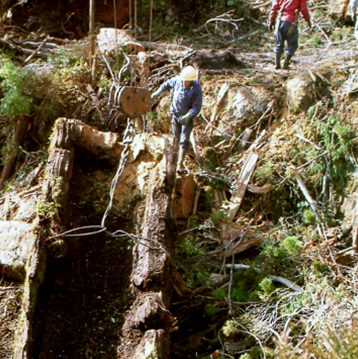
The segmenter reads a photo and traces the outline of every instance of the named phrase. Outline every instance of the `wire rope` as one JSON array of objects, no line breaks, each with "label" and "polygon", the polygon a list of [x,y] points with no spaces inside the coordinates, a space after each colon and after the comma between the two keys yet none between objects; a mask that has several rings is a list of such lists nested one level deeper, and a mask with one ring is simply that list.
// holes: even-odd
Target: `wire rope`
[{"label": "wire rope", "polygon": [[[50,237],[49,239],[52,239],[60,237],[79,237],[93,235],[101,233],[106,231],[110,236],[112,233],[108,232],[105,223],[106,219],[112,208],[115,191],[119,178],[123,172],[129,153],[129,149],[130,145],[133,141],[134,136],[135,132],[133,127],[133,123],[128,117],[127,122],[127,126],[123,138],[124,136],[123,142],[125,146],[122,151],[121,156],[117,170],[115,175],[111,183],[110,190],[110,198],[109,203],[104,214],[102,218],[101,225],[93,225],[80,227],[72,229]],[[74,232],[81,231],[83,230],[91,230],[93,231],[82,233],[78,233],[74,234]],[[113,233],[115,236],[118,231]]]}]

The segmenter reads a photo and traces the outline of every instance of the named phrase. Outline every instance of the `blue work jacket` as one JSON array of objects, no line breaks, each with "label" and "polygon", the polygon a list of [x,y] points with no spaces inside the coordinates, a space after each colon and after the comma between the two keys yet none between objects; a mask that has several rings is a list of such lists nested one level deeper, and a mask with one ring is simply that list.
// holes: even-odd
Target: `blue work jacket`
[{"label": "blue work jacket", "polygon": [[202,90],[200,84],[196,80],[187,88],[184,87],[184,81],[180,77],[180,75],[168,80],[160,86],[160,92],[164,92],[173,87],[173,97],[170,109],[171,113],[176,117],[182,116],[186,114],[190,111],[192,118],[198,115],[201,109],[202,105]]}]

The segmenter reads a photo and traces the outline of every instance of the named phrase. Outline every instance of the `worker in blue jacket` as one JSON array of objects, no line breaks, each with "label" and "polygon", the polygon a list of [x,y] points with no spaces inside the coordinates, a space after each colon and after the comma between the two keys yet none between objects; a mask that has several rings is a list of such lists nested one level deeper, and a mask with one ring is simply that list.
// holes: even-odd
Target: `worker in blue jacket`
[{"label": "worker in blue jacket", "polygon": [[200,85],[197,80],[197,74],[196,69],[192,66],[187,66],[181,71],[180,75],[168,80],[160,86],[158,90],[154,92],[151,96],[153,99],[169,89],[173,89],[173,98],[170,109],[172,116],[172,130],[175,137],[179,144],[179,151],[177,168],[177,172],[181,173],[184,170],[183,165],[184,159],[190,145],[190,135],[194,125],[194,119],[200,112],[202,105],[202,90]]}]

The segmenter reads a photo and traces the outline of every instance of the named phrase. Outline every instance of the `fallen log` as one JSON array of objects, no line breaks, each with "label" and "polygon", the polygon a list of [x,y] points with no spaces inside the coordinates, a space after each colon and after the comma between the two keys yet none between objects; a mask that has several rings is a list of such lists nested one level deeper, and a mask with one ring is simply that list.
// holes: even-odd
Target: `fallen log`
[{"label": "fallen log", "polygon": [[175,173],[174,168],[175,160],[175,153],[170,150],[172,146],[168,145],[164,147],[168,149],[160,164],[153,170],[150,180],[150,189],[146,201],[146,209],[143,220],[142,229],[140,236],[141,240],[136,243],[133,250],[133,270],[131,275],[132,291],[135,299],[128,313],[123,328],[123,338],[121,347],[120,358],[147,358],[154,357],[160,359],[169,359],[169,330],[174,320],[168,309],[170,304],[173,284],[172,265],[171,258],[176,240],[176,228],[174,218],[174,207],[173,194],[175,186]]}]

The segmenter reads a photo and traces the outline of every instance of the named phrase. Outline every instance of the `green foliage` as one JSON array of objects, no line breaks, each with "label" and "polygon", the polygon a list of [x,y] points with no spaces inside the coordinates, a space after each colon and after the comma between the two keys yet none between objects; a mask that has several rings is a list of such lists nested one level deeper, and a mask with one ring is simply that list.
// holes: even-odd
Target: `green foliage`
[{"label": "green foliage", "polygon": [[5,126],[1,128],[1,134],[5,136],[6,136],[4,141],[1,145],[0,153],[1,165],[5,165],[8,158],[8,156],[9,152],[13,150],[14,143],[14,139],[12,134],[10,133],[13,131],[13,127],[7,126],[9,127]]},{"label": "green foliage", "polygon": [[232,290],[232,296],[231,294],[232,300],[239,302],[243,302],[248,301],[249,296],[249,292],[246,287],[246,283],[244,281],[240,281],[236,283],[235,284]]},{"label": "green foliage", "polygon": [[199,255],[203,253],[202,249],[198,240],[198,238],[191,234],[190,234],[181,240],[178,246],[177,252],[179,255],[190,256]]},{"label": "green foliage", "polygon": [[264,295],[268,295],[275,291],[275,286],[273,284],[271,279],[269,278],[264,278],[259,284],[259,286],[264,293]]},{"label": "green foliage", "polygon": [[222,329],[225,336],[227,337],[232,336],[239,333],[239,331],[238,324],[236,320],[231,319],[226,321]]},{"label": "green foliage", "polygon": [[305,46],[310,47],[319,48],[322,43],[323,42],[320,36],[314,35],[305,43]]},{"label": "green foliage", "polygon": [[252,359],[251,355],[249,353],[245,353],[245,354],[240,355],[239,359]]},{"label": "green foliage", "polygon": [[77,55],[70,51],[68,51],[64,48],[61,48],[60,51],[53,55],[49,56],[48,62],[51,63],[59,65],[61,67],[65,68],[72,67],[77,64],[77,63],[79,59]]},{"label": "green foliage", "polygon": [[223,290],[225,289],[220,288],[216,289],[213,293],[213,296],[220,300],[222,300],[226,298],[227,296],[227,291]]},{"label": "green foliage", "polygon": [[212,214],[211,219],[215,226],[219,225],[221,219],[228,220],[229,220],[229,216],[228,215],[224,210],[220,209],[218,210]]},{"label": "green foliage", "polygon": [[91,77],[90,70],[86,61],[83,57],[80,57],[72,51],[68,51],[67,49],[61,48],[60,52],[56,53],[56,54],[49,57],[48,62],[55,65],[55,67],[57,70],[55,74],[54,79],[60,85],[68,87],[76,86],[77,82],[89,82]]},{"label": "green foliage", "polygon": [[267,183],[274,183],[274,179],[276,170],[275,164],[272,162],[268,161],[262,164],[263,165],[258,166],[254,173],[254,181],[259,185],[263,185]]},{"label": "green foliage", "polygon": [[32,112],[33,106],[31,98],[27,96],[23,93],[23,83],[26,77],[29,73],[28,71],[22,70],[17,67],[7,58],[3,56],[0,56],[0,87],[4,95],[4,96],[0,101],[0,114],[5,114],[14,116],[18,116],[22,113],[26,113],[28,114]]},{"label": "green foliage", "polygon": [[280,241],[280,246],[291,255],[297,255],[300,253],[303,246],[296,236],[287,236],[281,243]]},{"label": "green foliage", "polygon": [[206,315],[210,317],[214,316],[218,311],[218,309],[215,305],[209,304],[205,306],[204,310]]},{"label": "green foliage", "polygon": [[149,125],[156,127],[160,126],[160,125],[163,121],[165,117],[163,113],[161,112],[149,111],[146,115],[146,119]]},{"label": "green foliage", "polygon": [[302,215],[303,213],[303,220],[305,224],[315,224],[316,222],[316,217],[314,211],[310,208],[306,208],[305,210],[304,208]]},{"label": "green foliage", "polygon": [[184,280],[185,280],[189,287],[194,288],[209,285],[211,281],[210,277],[210,273],[206,270],[202,268],[194,268],[196,267],[192,268],[187,272],[183,276]]},{"label": "green foliage", "polygon": [[282,261],[287,258],[288,254],[287,252],[278,245],[277,245],[270,243],[265,246],[266,247],[262,250],[262,254],[264,254],[267,258],[276,260],[281,261]]},{"label": "green foliage", "polygon": [[54,217],[58,215],[58,207],[54,202],[50,201],[51,202],[39,202],[37,206],[37,212],[40,218],[50,218]]},{"label": "green foliage", "polygon": [[[313,118],[311,123],[308,124],[307,128],[308,134],[310,134],[312,142],[317,143],[323,150],[327,150],[332,161],[331,166],[331,172],[334,183],[337,190],[341,191],[345,190],[347,179],[346,173],[352,169],[352,165],[349,159],[351,153],[352,143],[352,139],[356,136],[356,132],[350,126],[341,124],[338,115],[333,115],[327,121],[322,121],[316,118]],[[321,185],[322,183],[322,178],[327,168],[327,164],[323,157],[313,162],[308,168],[308,174],[312,179],[314,186]],[[308,161],[323,152],[319,152],[315,149],[311,149],[305,152],[305,161]],[[316,175],[321,174],[321,176]]]},{"label": "green foliage", "polygon": [[217,152],[215,148],[211,147],[205,147],[203,151],[204,151],[204,155],[206,159],[205,159],[204,163],[204,167],[209,170],[214,172],[217,166]]},{"label": "green foliage", "polygon": [[261,252],[263,262],[265,263],[263,268],[270,274],[274,274],[276,272],[284,269],[286,270],[297,271],[297,263],[300,259],[301,250],[303,245],[299,239],[295,236],[287,236],[285,239],[275,242],[274,239],[267,239],[264,243],[264,247]]},{"label": "green foliage", "polygon": [[311,269],[314,275],[319,276],[327,272],[328,268],[329,267],[325,264],[319,261],[313,261],[311,267]]},{"label": "green foliage", "polygon": [[352,35],[352,32],[351,27],[339,27],[341,28],[337,28],[332,31],[332,37],[333,41],[345,41],[349,39]]}]

